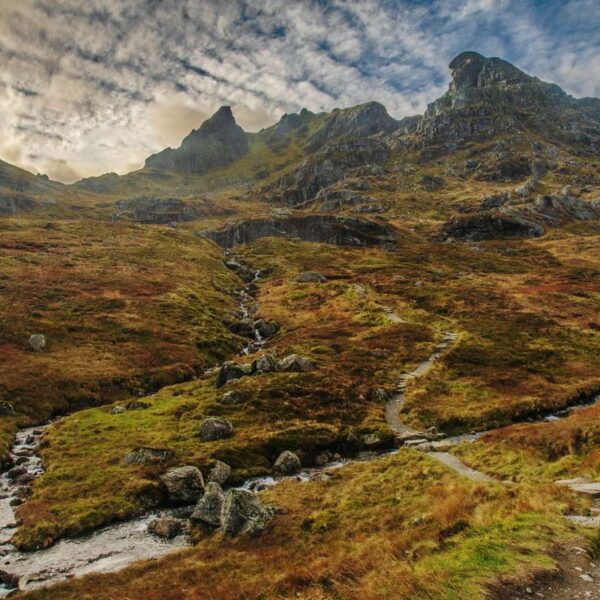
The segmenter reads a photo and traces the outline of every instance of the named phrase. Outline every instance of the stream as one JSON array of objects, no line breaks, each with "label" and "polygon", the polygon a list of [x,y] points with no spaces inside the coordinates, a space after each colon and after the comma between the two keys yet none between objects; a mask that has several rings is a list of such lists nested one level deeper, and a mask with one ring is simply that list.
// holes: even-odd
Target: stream
[{"label": "stream", "polygon": [[[24,499],[28,484],[43,471],[42,460],[35,454],[48,426],[20,430],[10,451],[15,466],[0,476],[0,598],[8,597],[18,589],[31,590],[90,573],[104,573],[117,571],[137,561],[155,559],[190,545],[187,536],[183,533],[169,540],[158,537],[148,532],[148,524],[157,517],[186,516],[185,509],[171,509],[157,510],[139,517],[105,527],[77,538],[61,540],[49,548],[31,552],[20,552],[9,542],[17,526],[13,508]],[[450,468],[474,481],[494,481],[486,475],[469,468],[453,455],[444,451],[437,452],[422,444],[443,442],[446,446],[477,439],[486,432],[448,437],[415,430],[403,424],[399,417],[404,401],[406,381],[426,375],[445,351],[453,344],[457,337],[453,332],[445,332],[429,357],[410,372],[402,376],[398,384],[398,393],[386,402],[386,419],[401,443],[418,447]],[[396,448],[378,453],[365,451],[352,459],[341,458],[320,467],[308,468],[296,475],[284,477],[265,476],[249,479],[240,486],[244,489],[257,492],[289,480],[303,482],[327,476],[328,472],[356,462],[376,460],[400,451]],[[250,283],[241,291],[239,305],[242,318],[250,318],[254,312]],[[600,400],[600,394],[587,403],[542,416],[536,421],[553,421],[567,416]],[[265,342],[256,331],[255,338],[243,347],[242,354],[247,355],[259,349]],[[254,272],[254,281],[260,277],[260,272]]]}]

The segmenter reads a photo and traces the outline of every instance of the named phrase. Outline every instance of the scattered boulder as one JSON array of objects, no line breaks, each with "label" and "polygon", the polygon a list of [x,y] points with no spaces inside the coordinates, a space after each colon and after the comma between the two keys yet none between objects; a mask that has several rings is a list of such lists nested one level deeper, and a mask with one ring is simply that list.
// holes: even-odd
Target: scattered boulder
[{"label": "scattered boulder", "polygon": [[254,331],[257,332],[261,339],[266,339],[271,337],[277,333],[279,329],[279,325],[274,321],[267,321],[263,319],[259,319],[254,322]]},{"label": "scattered boulder", "polygon": [[137,400],[132,400],[125,405],[126,410],[141,410],[149,408],[151,405],[148,403],[143,401]]},{"label": "scattered boulder", "polygon": [[219,370],[215,384],[217,388],[221,387],[230,381],[238,379],[250,374],[252,371],[251,365],[243,365],[233,362],[224,362]]},{"label": "scattered boulder", "polygon": [[213,441],[233,436],[234,432],[232,423],[228,420],[217,417],[207,417],[202,423],[199,429],[198,434],[202,441]]},{"label": "scattered boulder", "polygon": [[224,485],[229,478],[232,471],[231,467],[227,464],[221,461],[217,460],[214,465],[210,472],[208,477],[208,481],[216,483],[220,485]]},{"label": "scattered boulder", "polygon": [[122,405],[116,405],[109,410],[110,414],[122,414],[126,412],[126,407]]},{"label": "scattered boulder", "polygon": [[42,334],[31,334],[28,340],[28,344],[31,350],[35,352],[40,352],[46,347],[47,343],[46,336]]},{"label": "scattered boulder", "polygon": [[226,493],[222,506],[220,520],[222,533],[226,536],[233,537],[242,534],[254,535],[259,533],[265,528],[273,513],[273,511],[265,507],[256,494],[242,489],[232,489]]},{"label": "scattered boulder", "polygon": [[125,464],[130,465],[148,465],[163,462],[174,458],[175,454],[172,450],[161,448],[140,447],[134,449],[126,454],[125,459]]},{"label": "scattered boulder", "polygon": [[506,192],[504,193],[492,194],[492,195],[485,197],[482,201],[480,206],[482,210],[487,210],[499,208],[505,204],[510,200],[510,195]]},{"label": "scattered boulder", "polygon": [[292,354],[279,361],[279,369],[284,372],[306,372],[314,370],[316,368],[313,362],[309,358],[296,354]]},{"label": "scattered boulder", "polygon": [[9,402],[2,400],[0,402],[0,417],[4,417],[13,415],[15,412],[13,406]]},{"label": "scattered boulder", "polygon": [[258,373],[265,373],[274,372],[279,370],[279,365],[274,355],[269,353],[261,356],[255,361],[255,371]]},{"label": "scattered boulder", "polygon": [[221,514],[224,498],[224,494],[219,484],[215,482],[209,482],[206,487],[205,492],[198,502],[190,518],[194,521],[198,521],[216,527],[220,526],[221,518]]},{"label": "scattered boulder", "polygon": [[204,480],[201,472],[196,466],[183,466],[170,469],[160,477],[168,492],[170,501],[175,504],[189,504],[197,501],[204,491]]},{"label": "scattered boulder", "polygon": [[301,471],[301,462],[298,456],[293,452],[286,450],[279,455],[273,466],[273,472],[278,475],[292,475]]},{"label": "scattered boulder", "polygon": [[158,518],[151,521],[148,526],[148,531],[158,537],[165,539],[171,539],[180,534],[183,530],[183,523],[178,519],[171,517],[164,517],[162,518]]},{"label": "scattered boulder", "polygon": [[316,282],[317,283],[325,282],[328,279],[320,273],[313,271],[305,271],[300,273],[296,279],[297,282],[302,283]]},{"label": "scattered boulder", "polygon": [[239,392],[231,390],[223,394],[219,400],[219,403],[225,405],[234,405],[239,404],[244,400]]}]

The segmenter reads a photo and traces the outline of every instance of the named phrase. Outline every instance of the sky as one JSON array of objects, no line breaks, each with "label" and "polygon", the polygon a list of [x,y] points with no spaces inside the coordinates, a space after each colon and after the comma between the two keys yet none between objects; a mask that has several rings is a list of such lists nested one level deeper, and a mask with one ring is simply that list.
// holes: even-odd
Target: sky
[{"label": "sky", "polygon": [[222,105],[231,105],[238,123],[251,132],[276,122],[284,113],[306,108],[317,112],[377,99],[396,118],[419,113],[446,90],[449,80],[448,62],[463,50],[475,50],[487,56],[500,56],[539,78],[557,83],[575,97],[600,96],[600,1],[594,0],[257,0],[0,0],[0,159],[63,182],[113,171],[121,174],[140,168],[148,155],[169,146],[178,146],[182,138]]}]

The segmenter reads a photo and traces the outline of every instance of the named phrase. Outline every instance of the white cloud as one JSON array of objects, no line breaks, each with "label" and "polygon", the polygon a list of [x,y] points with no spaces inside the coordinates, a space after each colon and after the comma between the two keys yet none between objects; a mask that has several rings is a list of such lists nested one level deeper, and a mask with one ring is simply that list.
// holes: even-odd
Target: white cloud
[{"label": "white cloud", "polygon": [[142,0],[1,0],[0,9],[0,157],[36,171],[50,169],[65,180],[75,172],[87,177],[107,171],[123,172],[143,164],[144,157],[168,145],[173,146],[221,104],[231,105],[241,125],[252,131],[277,121],[282,114],[306,107],[316,112],[372,100],[381,101],[396,118],[417,113],[444,91],[449,77],[447,63],[459,52],[469,48],[490,55],[501,55],[533,74],[560,84],[575,95],[600,95],[599,4],[593,0],[565,0],[559,3],[536,3],[532,0],[436,0],[428,4],[401,0],[333,0],[327,4],[309,0],[164,0],[152,3]]}]

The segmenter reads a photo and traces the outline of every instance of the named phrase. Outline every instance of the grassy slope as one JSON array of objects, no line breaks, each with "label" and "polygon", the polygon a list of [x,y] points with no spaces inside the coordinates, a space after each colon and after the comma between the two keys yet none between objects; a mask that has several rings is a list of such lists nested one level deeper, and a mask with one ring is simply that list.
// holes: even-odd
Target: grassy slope
[{"label": "grassy slope", "polygon": [[404,450],[397,455],[369,463],[360,463],[332,472],[327,479],[304,484],[289,482],[262,494],[263,500],[280,508],[268,531],[256,539],[223,539],[219,534],[200,540],[195,547],[155,562],[134,566],[114,575],[92,576],[25,596],[32,599],[142,599],[218,598],[224,600],[247,598],[275,599],[280,598],[369,600],[394,598],[429,599],[484,598],[488,581],[504,573],[519,576],[532,569],[554,569],[550,553],[555,540],[575,538],[574,530],[559,516],[570,501],[558,498],[551,488],[533,489],[526,485],[509,487],[498,484],[474,484],[454,475],[436,462],[413,451]]},{"label": "grassy slope", "polygon": [[[97,404],[135,393],[146,393],[163,385],[189,378],[203,368],[221,360],[235,351],[239,343],[229,332],[226,323],[233,321],[235,304],[231,293],[242,284],[224,265],[219,251],[211,244],[192,235],[163,228],[146,228],[134,225],[85,221],[41,222],[9,219],[2,222],[2,241],[0,245],[0,309],[0,397],[13,405],[22,422],[42,422],[52,415],[83,405]],[[28,350],[27,341],[31,333],[45,333],[48,346],[41,354]],[[2,430],[10,426],[10,421],[2,420]]]},{"label": "grassy slope", "polygon": [[[389,437],[382,404],[371,399],[373,389],[383,386],[391,390],[399,375],[427,357],[441,331],[451,329],[460,333],[460,340],[429,376],[409,389],[405,419],[424,426],[485,427],[522,418],[524,413],[565,404],[582,385],[600,377],[597,332],[577,328],[568,310],[577,291],[588,284],[575,278],[569,292],[560,297],[555,316],[546,314],[550,303],[538,304],[517,284],[539,273],[562,278],[571,274],[569,265],[559,265],[551,253],[530,242],[504,243],[488,243],[480,253],[466,246],[431,244],[405,231],[397,251],[347,249],[275,239],[265,240],[239,250],[243,259],[271,272],[259,287],[260,316],[278,321],[282,331],[268,345],[279,357],[293,351],[311,356],[320,368],[304,375],[271,374],[234,381],[218,392],[213,388],[214,374],[189,384],[165,389],[150,399],[153,409],[115,416],[99,408],[72,416],[51,434],[43,455],[48,471],[35,484],[33,498],[19,511],[24,524],[16,540],[29,547],[67,532],[72,533],[140,509],[147,489],[154,489],[157,472],[123,466],[122,459],[127,450],[140,444],[174,448],[178,463],[194,463],[206,469],[216,457],[233,465],[237,478],[266,472],[281,449],[300,450],[306,463],[323,447],[348,452],[358,449],[357,436],[374,431],[384,444]],[[201,445],[195,435],[200,420],[209,414],[231,418],[237,432],[233,439]],[[317,269],[333,278],[325,284],[295,284],[295,274],[304,269]],[[246,400],[242,406],[225,408],[216,402],[221,393],[231,388],[242,392]],[[595,298],[581,300],[578,309],[593,318]],[[101,475],[88,469],[89,463],[102,464]],[[389,320],[387,307],[406,322]],[[78,482],[76,500],[72,492],[73,481]],[[82,428],[95,438],[90,445]]]}]

